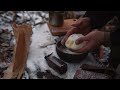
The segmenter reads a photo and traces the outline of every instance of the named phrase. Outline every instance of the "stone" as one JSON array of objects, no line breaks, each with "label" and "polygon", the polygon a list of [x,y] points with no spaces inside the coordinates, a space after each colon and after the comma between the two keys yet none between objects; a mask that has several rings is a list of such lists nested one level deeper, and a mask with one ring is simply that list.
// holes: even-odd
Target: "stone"
[{"label": "stone", "polygon": [[110,79],[110,77],[108,75],[100,73],[93,72],[89,71],[83,70],[81,68],[77,70],[75,74],[74,79]]},{"label": "stone", "polygon": [[9,34],[3,33],[3,35],[2,33],[0,37],[5,40],[10,40],[11,38],[11,34]]},{"label": "stone", "polygon": [[44,74],[44,72],[38,71],[37,74],[38,79],[39,78],[43,78]]},{"label": "stone", "polygon": [[10,45],[6,43],[2,43],[1,46],[6,47],[8,47]]},{"label": "stone", "polygon": [[1,30],[0,28],[0,35],[3,31],[2,28]]}]

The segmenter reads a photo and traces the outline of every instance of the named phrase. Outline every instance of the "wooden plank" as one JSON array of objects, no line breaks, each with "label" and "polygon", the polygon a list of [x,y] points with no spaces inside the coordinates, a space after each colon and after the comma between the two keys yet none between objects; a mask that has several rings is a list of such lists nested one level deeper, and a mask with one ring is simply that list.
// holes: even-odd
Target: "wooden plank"
[{"label": "wooden plank", "polygon": [[16,39],[16,45],[14,51],[13,59],[11,64],[8,68],[4,73],[4,79],[16,79],[14,78],[19,79],[21,79],[22,75],[24,71],[24,67],[25,69],[28,54],[30,42],[30,38],[32,34],[32,27],[30,26],[24,25],[18,26],[15,24],[13,24],[13,29]]},{"label": "wooden plank", "polygon": [[78,19],[66,19],[65,21],[64,19],[64,23],[63,26],[59,27],[57,27],[51,26],[48,22],[48,26],[50,31],[53,36],[62,36],[66,34],[68,30],[69,31],[70,30],[72,26],[71,25],[75,23],[77,20]]}]

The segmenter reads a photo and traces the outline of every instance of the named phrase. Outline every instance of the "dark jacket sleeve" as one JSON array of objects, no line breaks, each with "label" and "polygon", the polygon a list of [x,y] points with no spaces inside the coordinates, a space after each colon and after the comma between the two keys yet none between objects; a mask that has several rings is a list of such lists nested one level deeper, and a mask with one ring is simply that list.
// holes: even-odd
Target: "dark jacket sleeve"
[{"label": "dark jacket sleeve", "polygon": [[112,51],[111,56],[111,63],[114,64],[120,64],[120,30],[118,29],[117,31],[110,33],[110,40],[112,45],[111,46],[111,53]]},{"label": "dark jacket sleeve", "polygon": [[110,40],[112,45],[120,45],[120,29],[116,30],[118,31],[112,32],[110,34]]},{"label": "dark jacket sleeve", "polygon": [[[91,19],[92,23],[91,22],[92,28],[92,29],[99,28],[103,26],[110,20],[115,16],[117,16],[120,22],[120,11],[87,11],[87,13],[83,16],[88,17]],[[114,32],[111,32],[110,35],[110,41],[112,45],[111,46],[111,52],[112,52],[110,56],[111,56],[111,60],[110,60],[112,64],[120,64],[120,29],[118,29]]]},{"label": "dark jacket sleeve", "polygon": [[[101,28],[103,26],[115,16],[117,16],[120,22],[120,11],[87,11],[84,16],[85,17],[89,17],[91,20],[92,29],[99,28]],[[120,45],[120,29],[116,30],[116,31],[111,33],[110,36],[110,40],[113,46],[114,45]]]},{"label": "dark jacket sleeve", "polygon": [[91,22],[92,29],[97,28],[99,28],[103,26],[110,20],[115,16],[118,15],[116,16],[120,15],[120,11],[87,11],[84,16],[85,17],[89,17],[90,18],[92,23]]}]

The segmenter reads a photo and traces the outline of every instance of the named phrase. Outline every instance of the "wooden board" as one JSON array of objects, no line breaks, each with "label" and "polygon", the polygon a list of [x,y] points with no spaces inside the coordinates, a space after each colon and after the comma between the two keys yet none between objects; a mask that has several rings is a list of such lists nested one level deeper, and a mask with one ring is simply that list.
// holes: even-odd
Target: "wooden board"
[{"label": "wooden board", "polygon": [[64,23],[63,26],[59,27],[57,27],[51,26],[48,22],[48,26],[50,31],[53,36],[62,36],[66,34],[68,30],[69,31],[70,30],[72,26],[71,25],[75,23],[77,20],[78,19],[66,19],[65,21],[64,19]]}]

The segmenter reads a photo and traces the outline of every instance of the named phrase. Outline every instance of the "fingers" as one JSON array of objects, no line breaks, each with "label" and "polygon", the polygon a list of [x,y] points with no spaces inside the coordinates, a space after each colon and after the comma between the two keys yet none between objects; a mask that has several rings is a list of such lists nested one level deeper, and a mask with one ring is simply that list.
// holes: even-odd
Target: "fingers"
[{"label": "fingers", "polygon": [[85,53],[91,50],[90,46],[88,45],[84,47],[77,51],[80,53]]},{"label": "fingers", "polygon": [[72,34],[77,32],[76,28],[72,28],[71,30],[67,32],[67,33],[61,41],[61,44],[64,45],[70,35],[72,35]]},{"label": "fingers", "polygon": [[88,40],[89,38],[86,37],[88,36],[83,36],[85,37],[82,37],[76,40],[76,44],[79,44],[83,42]]},{"label": "fingers", "polygon": [[83,22],[79,22],[81,21],[77,22],[74,24],[71,25],[78,28],[80,28],[80,25],[81,27]]},{"label": "fingers", "polygon": [[83,29],[89,26],[90,24],[90,19],[87,17],[81,17],[83,18],[79,18],[76,22],[76,23],[71,26],[73,26],[78,28]]},{"label": "fingers", "polygon": [[85,53],[91,50],[92,50],[92,43],[89,43],[87,44],[82,48],[76,51],[73,52],[80,53]]},{"label": "fingers", "polygon": [[79,28],[83,25],[84,21],[83,22],[84,19],[83,18],[79,18],[76,22],[77,23],[72,24],[72,26]]}]

